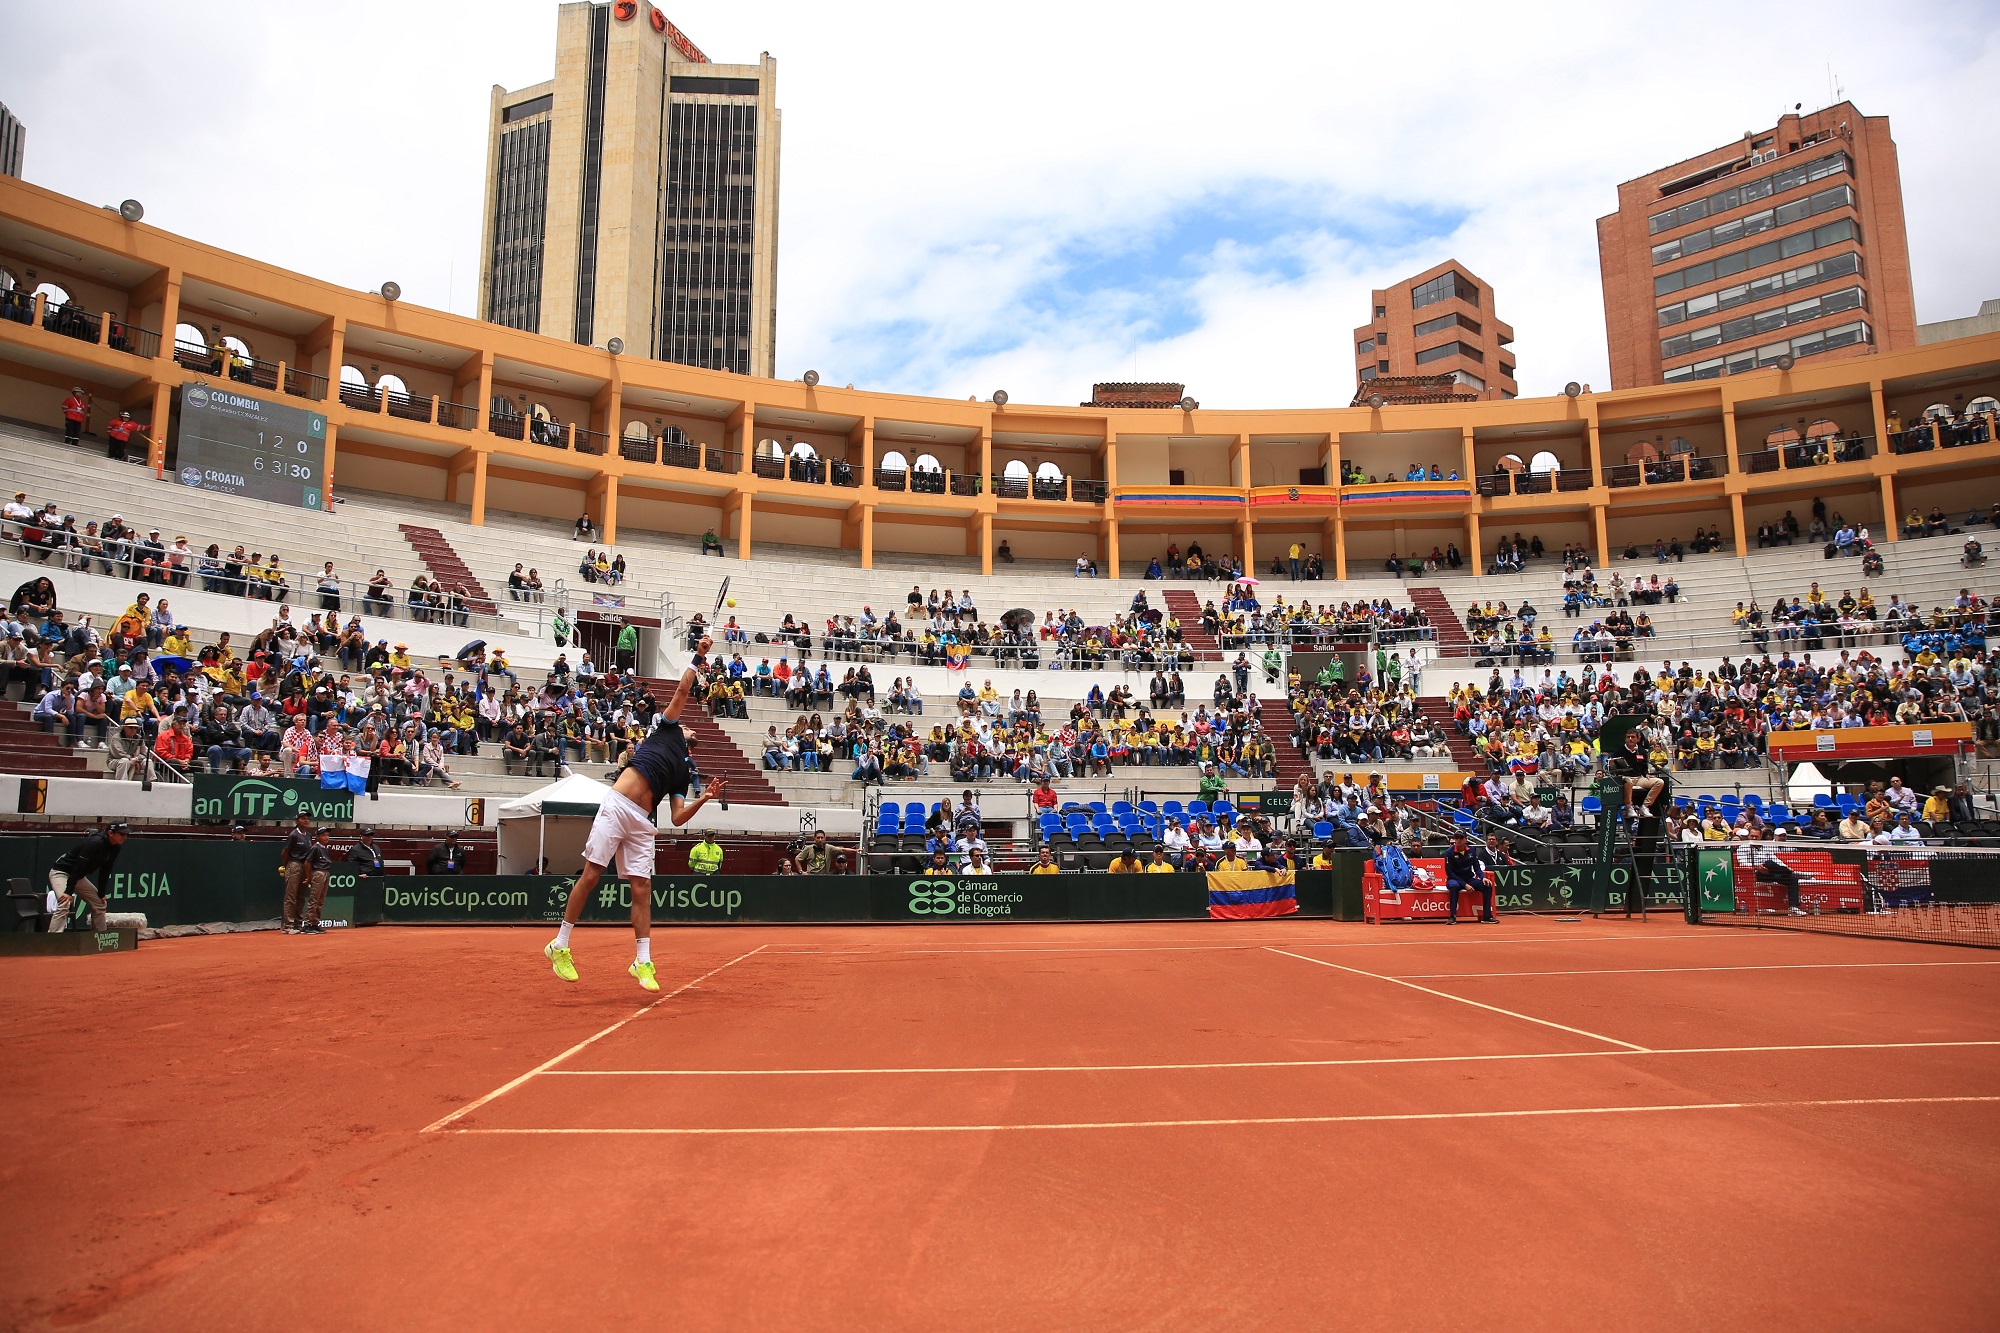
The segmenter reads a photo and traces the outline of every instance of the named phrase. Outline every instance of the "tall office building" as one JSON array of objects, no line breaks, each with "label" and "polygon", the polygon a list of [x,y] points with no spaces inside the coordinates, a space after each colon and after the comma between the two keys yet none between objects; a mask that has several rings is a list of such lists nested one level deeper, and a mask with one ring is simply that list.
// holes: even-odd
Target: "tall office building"
[{"label": "tall office building", "polygon": [[25,128],[4,104],[0,104],[0,175],[22,178],[26,133]]},{"label": "tall office building", "polygon": [[554,79],[528,88],[492,92],[479,313],[493,322],[593,345],[620,338],[629,354],[768,377],[774,375],[780,133],[774,59],[766,52],[755,65],[716,65],[658,10],[636,0],[560,5]]},{"label": "tall office building", "polygon": [[1775,363],[1780,356],[1849,355],[1914,346],[1917,334],[1897,153],[1887,117],[1865,117],[1849,102],[1812,113],[1786,115],[1774,127],[1622,184],[1617,212],[1598,219],[1600,261],[1613,388],[1712,378]]},{"label": "tall office building", "polygon": [[1512,327],[1496,318],[1493,289],[1454,260],[1449,260],[1391,287],[1372,291],[1372,320],[1354,330],[1356,374],[1360,392],[1366,394],[1368,382],[1383,377],[1450,375],[1477,398],[1514,398],[1518,393]]}]

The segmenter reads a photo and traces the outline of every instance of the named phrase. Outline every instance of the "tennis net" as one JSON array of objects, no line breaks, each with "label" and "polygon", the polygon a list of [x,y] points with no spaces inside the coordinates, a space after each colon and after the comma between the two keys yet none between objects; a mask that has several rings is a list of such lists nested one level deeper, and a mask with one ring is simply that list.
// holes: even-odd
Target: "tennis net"
[{"label": "tennis net", "polygon": [[1737,844],[1730,852],[1731,881],[1725,892],[1718,862],[1704,868],[1699,919],[1703,924],[1841,934],[2000,949],[2000,848],[1950,848],[1780,844]]}]

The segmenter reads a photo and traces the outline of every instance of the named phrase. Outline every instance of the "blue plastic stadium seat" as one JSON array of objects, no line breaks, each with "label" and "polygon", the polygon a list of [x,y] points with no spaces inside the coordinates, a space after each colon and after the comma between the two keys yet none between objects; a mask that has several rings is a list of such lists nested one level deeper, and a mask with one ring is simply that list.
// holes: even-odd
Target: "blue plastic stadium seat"
[{"label": "blue plastic stadium seat", "polygon": [[1108,813],[1107,807],[1104,801],[1100,800],[1092,800],[1087,803],[1087,807],[1096,815],[1103,815]]},{"label": "blue plastic stadium seat", "polygon": [[1582,812],[1588,814],[1596,814],[1601,812],[1602,808],[1601,799],[1595,795],[1586,795],[1581,799],[1579,807]]},{"label": "blue plastic stadium seat", "polygon": [[1831,794],[1822,792],[1813,795],[1813,804],[1816,809],[1825,809],[1830,811],[1836,807]]},{"label": "blue plastic stadium seat", "polygon": [[1332,836],[1334,826],[1329,821],[1321,820],[1313,824],[1312,836],[1317,840],[1324,840]]},{"label": "blue plastic stadium seat", "polygon": [[922,836],[925,832],[925,820],[923,812],[917,805],[913,804],[908,810],[905,816],[904,831],[906,835],[915,835]]},{"label": "blue plastic stadium seat", "polygon": [[1786,823],[1791,821],[1793,817],[1787,807],[1782,805],[1773,805],[1766,811],[1765,816],[1768,822],[1777,823]]},{"label": "blue plastic stadium seat", "polygon": [[1160,812],[1164,815],[1180,816],[1185,813],[1183,803],[1177,800],[1168,800],[1160,805]]},{"label": "blue plastic stadium seat", "polygon": [[1045,812],[1038,818],[1038,827],[1044,837],[1050,836],[1062,826],[1059,816],[1051,812]]},{"label": "blue plastic stadium seat", "polygon": [[1192,800],[1186,803],[1185,811],[1188,816],[1198,816],[1208,814],[1209,808],[1207,802],[1200,800]]},{"label": "blue plastic stadium seat", "polygon": [[1111,812],[1114,816],[1124,814],[1134,813],[1136,808],[1131,802],[1122,799],[1112,803]]},{"label": "blue plastic stadium seat", "polygon": [[1226,800],[1219,800],[1211,804],[1211,812],[1216,815],[1226,814],[1234,816],[1235,810],[1233,803]]},{"label": "blue plastic stadium seat", "polygon": [[1161,810],[1159,803],[1151,800],[1143,800],[1138,803],[1138,810],[1142,813],[1154,817],[1156,822]]},{"label": "blue plastic stadium seat", "polygon": [[1742,798],[1744,804],[1753,809],[1761,810],[1765,804],[1762,797],[1755,793],[1749,793]]}]

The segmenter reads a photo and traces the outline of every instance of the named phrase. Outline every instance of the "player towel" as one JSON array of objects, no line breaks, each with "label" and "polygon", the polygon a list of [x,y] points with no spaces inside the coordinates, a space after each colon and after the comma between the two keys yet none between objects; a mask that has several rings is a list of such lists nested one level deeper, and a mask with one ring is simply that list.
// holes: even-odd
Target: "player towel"
[{"label": "player towel", "polygon": [[1215,919],[1238,919],[1270,917],[1296,913],[1298,909],[1293,872],[1285,871],[1236,871],[1208,873],[1209,915]]}]

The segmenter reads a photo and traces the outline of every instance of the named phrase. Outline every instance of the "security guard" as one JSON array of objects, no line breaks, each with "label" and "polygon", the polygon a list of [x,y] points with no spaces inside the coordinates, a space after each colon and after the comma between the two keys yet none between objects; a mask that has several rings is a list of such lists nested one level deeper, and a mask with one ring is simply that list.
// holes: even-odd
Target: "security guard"
[{"label": "security guard", "polygon": [[313,841],[313,819],[303,807],[296,814],[294,827],[288,834],[282,847],[280,868],[285,882],[282,916],[283,931],[289,934],[301,933],[304,899],[310,878]]},{"label": "security guard", "polygon": [[717,874],[724,859],[724,851],[709,833],[703,833],[700,840],[688,853],[689,868],[692,873],[705,876]]},{"label": "security guard", "polygon": [[375,841],[375,830],[371,827],[363,827],[359,830],[360,839],[347,853],[346,860],[358,867],[357,875],[381,875],[383,868],[383,853]]}]

